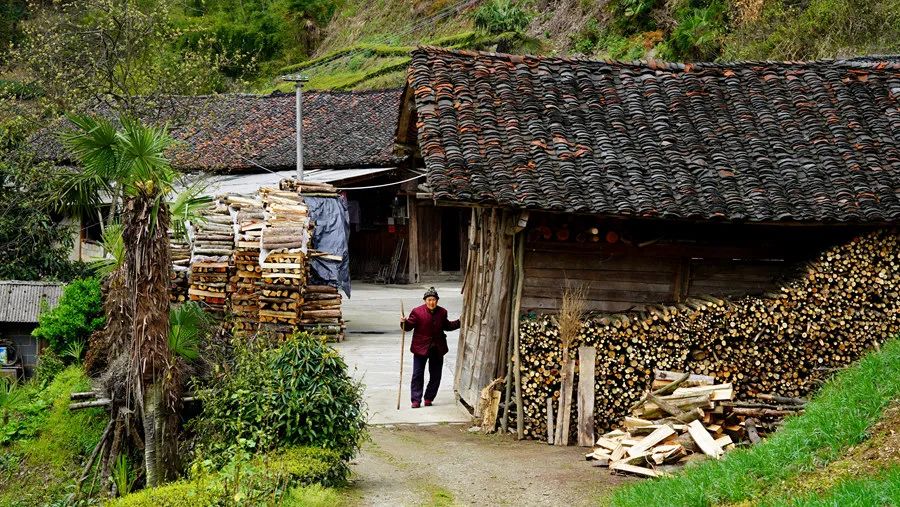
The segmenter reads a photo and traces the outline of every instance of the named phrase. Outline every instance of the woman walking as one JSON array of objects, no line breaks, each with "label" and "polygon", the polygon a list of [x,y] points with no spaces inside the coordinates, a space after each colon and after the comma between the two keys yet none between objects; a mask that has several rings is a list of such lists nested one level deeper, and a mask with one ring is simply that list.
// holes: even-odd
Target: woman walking
[{"label": "woman walking", "polygon": [[424,406],[431,406],[436,396],[440,384],[443,361],[443,357],[448,351],[448,347],[445,332],[460,329],[460,320],[449,321],[446,309],[438,306],[439,296],[434,287],[430,287],[423,296],[424,304],[413,309],[407,318],[402,317],[400,322],[401,328],[407,331],[414,331],[410,349],[414,356],[411,386],[411,408],[419,408],[423,400],[424,372],[427,364],[429,375],[429,380],[424,392]]}]

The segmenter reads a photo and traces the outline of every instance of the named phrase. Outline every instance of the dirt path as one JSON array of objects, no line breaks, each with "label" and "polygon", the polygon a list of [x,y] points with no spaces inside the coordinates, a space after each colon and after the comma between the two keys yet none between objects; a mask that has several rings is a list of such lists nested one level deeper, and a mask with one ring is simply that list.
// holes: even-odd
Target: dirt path
[{"label": "dirt path", "polygon": [[583,459],[584,450],[577,447],[561,448],[535,442],[516,442],[514,438],[468,433],[467,426],[453,425],[377,427],[371,429],[371,440],[351,466],[354,474],[353,485],[348,491],[355,505],[394,505],[401,506],[436,505],[595,505],[606,492],[631,479],[611,476],[607,470],[595,468]]}]

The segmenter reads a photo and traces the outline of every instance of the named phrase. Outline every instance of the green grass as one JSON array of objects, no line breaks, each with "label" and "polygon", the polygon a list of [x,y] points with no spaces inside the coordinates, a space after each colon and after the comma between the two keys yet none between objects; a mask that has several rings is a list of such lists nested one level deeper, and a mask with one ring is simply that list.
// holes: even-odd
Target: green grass
[{"label": "green grass", "polygon": [[874,477],[867,477],[849,480],[840,483],[823,495],[810,494],[799,498],[791,499],[779,499],[761,502],[762,506],[775,506],[790,505],[798,507],[823,507],[828,506],[857,507],[900,505],[900,465],[885,471]]},{"label": "green grass", "polygon": [[27,396],[10,409],[21,432],[16,433],[14,441],[0,447],[0,506],[20,506],[42,505],[60,499],[68,493],[85,457],[91,452],[99,439],[106,421],[105,414],[101,408],[73,412],[68,409],[71,392],[88,390],[91,384],[80,366],[71,366],[58,374],[52,382],[44,388],[34,381],[22,387]]},{"label": "green grass", "polygon": [[871,353],[832,379],[808,405],[805,414],[787,420],[784,427],[764,442],[749,449],[731,451],[724,460],[705,462],[689,469],[675,477],[644,482],[618,490],[610,500],[611,505],[645,507],[656,505],[702,506],[757,498],[764,493],[767,486],[825,465],[840,456],[843,451],[867,438],[867,430],[878,418],[891,400],[900,397],[900,339],[893,339],[884,345],[880,352]]}]

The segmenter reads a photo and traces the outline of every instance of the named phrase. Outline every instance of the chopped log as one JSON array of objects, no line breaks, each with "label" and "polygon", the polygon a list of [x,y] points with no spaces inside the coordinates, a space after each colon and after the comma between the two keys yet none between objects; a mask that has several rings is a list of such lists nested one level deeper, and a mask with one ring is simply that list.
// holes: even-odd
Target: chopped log
[{"label": "chopped log", "polygon": [[649,435],[645,437],[627,451],[631,457],[646,452],[652,447],[675,434],[674,429],[667,425],[658,428]]},{"label": "chopped log", "polygon": [[664,475],[649,468],[642,467],[631,465],[624,463],[611,463],[609,466],[610,470],[638,475],[651,478],[660,477]]},{"label": "chopped log", "polygon": [[724,451],[722,449],[716,442],[699,421],[693,421],[688,424],[688,431],[690,435],[697,444],[700,449],[707,455],[716,459],[720,458]]},{"label": "chopped log", "polygon": [[756,420],[752,418],[747,418],[744,422],[748,438],[753,445],[761,441],[761,439],[756,428]]}]

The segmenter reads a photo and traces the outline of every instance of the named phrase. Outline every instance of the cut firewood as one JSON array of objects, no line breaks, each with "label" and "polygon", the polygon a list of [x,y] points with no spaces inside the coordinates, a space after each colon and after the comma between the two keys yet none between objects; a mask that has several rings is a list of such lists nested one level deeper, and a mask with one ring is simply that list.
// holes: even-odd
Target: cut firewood
[{"label": "cut firewood", "polygon": [[675,434],[675,432],[671,427],[666,425],[658,428],[649,435],[645,437],[629,449],[628,453],[631,457],[645,452],[655,445],[663,441],[667,438]]},{"label": "cut firewood", "polygon": [[699,447],[705,454],[714,458],[719,459],[723,453],[723,450],[699,421],[694,421],[688,424],[688,432]]},{"label": "cut firewood", "polygon": [[649,468],[642,467],[621,463],[611,463],[608,467],[612,470],[620,472],[629,473],[652,478],[659,477],[665,475]]}]

